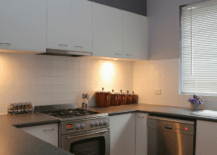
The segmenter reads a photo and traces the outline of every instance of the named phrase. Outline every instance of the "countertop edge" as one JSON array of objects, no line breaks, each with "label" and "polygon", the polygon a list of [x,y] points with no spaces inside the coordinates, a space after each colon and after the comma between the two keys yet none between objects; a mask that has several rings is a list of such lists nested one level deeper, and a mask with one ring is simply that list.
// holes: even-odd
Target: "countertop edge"
[{"label": "countertop edge", "polygon": [[[180,108],[180,112],[175,111],[174,113],[173,111],[169,112],[169,110],[162,111],[153,109],[151,110],[145,107],[142,107],[143,109],[136,107],[133,108],[135,109],[123,109],[122,111],[120,106],[115,109],[107,109],[95,108],[91,108],[92,111],[96,110],[97,112],[106,113],[110,116],[120,115],[123,114],[139,112],[144,113],[148,113],[149,115],[153,115],[165,117],[173,117],[179,119],[196,120],[208,121],[213,122],[217,122],[217,117],[209,117],[197,115],[195,115],[190,113],[194,111],[190,111],[190,109]],[[179,108],[175,107],[162,107],[166,109],[174,108],[179,109]],[[138,106],[143,106],[145,105],[139,104],[135,105]],[[152,106],[158,108],[162,106]],[[120,109],[119,111],[118,109],[119,107]],[[183,114],[181,113],[184,112]]]},{"label": "countertop edge", "polygon": [[60,120],[58,119],[57,120],[53,120],[43,121],[35,122],[25,123],[17,124],[13,124],[11,125],[18,128],[27,127],[33,126],[44,125],[57,123],[60,123]]}]

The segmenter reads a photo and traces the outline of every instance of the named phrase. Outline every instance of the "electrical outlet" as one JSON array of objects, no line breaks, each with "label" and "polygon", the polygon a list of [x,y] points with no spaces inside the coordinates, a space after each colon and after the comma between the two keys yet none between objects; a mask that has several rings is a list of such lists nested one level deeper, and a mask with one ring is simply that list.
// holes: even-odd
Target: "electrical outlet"
[{"label": "electrical outlet", "polygon": [[161,95],[161,89],[157,89],[156,91],[155,89],[155,95]]},{"label": "electrical outlet", "polygon": [[88,93],[84,94],[83,92],[82,97],[83,99],[87,98],[88,99],[89,98],[89,94]]}]

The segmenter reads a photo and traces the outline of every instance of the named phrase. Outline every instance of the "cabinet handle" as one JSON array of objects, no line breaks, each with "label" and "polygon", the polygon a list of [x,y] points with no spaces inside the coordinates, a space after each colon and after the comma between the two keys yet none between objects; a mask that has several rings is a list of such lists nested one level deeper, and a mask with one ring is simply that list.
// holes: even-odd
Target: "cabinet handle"
[{"label": "cabinet handle", "polygon": [[63,44],[59,44],[59,46],[67,46],[69,45]]},{"label": "cabinet handle", "polygon": [[144,117],[136,116],[139,118],[146,118]]},{"label": "cabinet handle", "polygon": [[122,55],[119,53],[115,53],[115,55]]},{"label": "cabinet handle", "polygon": [[77,48],[83,48],[83,46],[74,46]]},{"label": "cabinet handle", "polygon": [[133,56],[130,54],[126,54],[126,56]]},{"label": "cabinet handle", "polygon": [[3,44],[11,46],[10,45],[12,44],[8,43],[0,43],[0,45],[4,45]]},{"label": "cabinet handle", "polygon": [[46,132],[47,131],[54,131],[54,127],[53,129],[47,130],[42,130]]}]

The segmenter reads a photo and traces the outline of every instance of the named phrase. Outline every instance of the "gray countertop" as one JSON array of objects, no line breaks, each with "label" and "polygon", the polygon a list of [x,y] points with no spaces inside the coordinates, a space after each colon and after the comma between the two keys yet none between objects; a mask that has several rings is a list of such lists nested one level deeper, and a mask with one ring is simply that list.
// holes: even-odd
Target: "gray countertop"
[{"label": "gray countertop", "polygon": [[0,123],[1,121],[0,130],[0,154],[3,155],[72,155],[72,154],[66,151],[52,145],[29,134],[21,130],[19,130],[19,127],[26,127],[30,126],[47,124],[58,123],[60,122],[60,120],[56,118],[47,115],[36,113],[31,113],[33,114],[29,114],[7,115],[0,115]]},{"label": "gray countertop", "polygon": [[112,106],[105,108],[89,108],[89,110],[91,110],[102,113],[108,113],[110,116],[120,114],[132,112],[143,112],[148,113],[152,115],[154,115],[180,118],[186,119],[199,120],[213,121],[217,122],[217,117],[208,117],[195,115],[191,109],[174,107],[159,106],[155,105],[141,104],[133,104],[129,105],[113,106]]},{"label": "gray countertop", "polygon": [[[4,155],[8,154],[13,155],[66,155],[72,155],[72,154],[39,139],[19,129],[19,127],[25,127],[39,125],[57,123],[61,122],[59,119],[46,115],[38,113],[33,113],[31,114],[7,115],[0,115],[0,123],[1,121],[0,128],[0,154]],[[133,105],[111,106],[107,108],[90,108],[88,109],[102,113],[107,113],[111,116],[125,113],[138,112],[144,112],[153,115],[165,116],[172,117],[196,120],[217,121],[217,117],[207,117],[194,115],[192,110],[183,108],[168,107],[162,106],[157,106],[142,104],[131,104]]]}]

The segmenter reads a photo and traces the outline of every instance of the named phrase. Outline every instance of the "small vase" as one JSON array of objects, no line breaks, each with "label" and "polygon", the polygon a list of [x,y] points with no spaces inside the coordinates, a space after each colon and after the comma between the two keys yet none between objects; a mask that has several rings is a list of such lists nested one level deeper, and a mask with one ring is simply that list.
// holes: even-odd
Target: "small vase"
[{"label": "small vase", "polygon": [[200,106],[199,101],[198,100],[195,104],[191,104],[191,107],[193,111],[198,111]]}]

